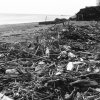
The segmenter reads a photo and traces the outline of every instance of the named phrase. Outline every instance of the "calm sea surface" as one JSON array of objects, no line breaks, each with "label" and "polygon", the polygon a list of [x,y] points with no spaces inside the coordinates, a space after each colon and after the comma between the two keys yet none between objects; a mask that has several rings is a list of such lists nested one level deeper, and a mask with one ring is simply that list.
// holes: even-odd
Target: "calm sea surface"
[{"label": "calm sea surface", "polygon": [[71,16],[63,15],[43,15],[39,14],[41,15],[33,14],[0,14],[0,25],[7,24],[11,24],[24,23],[35,22],[46,21],[44,20],[48,21],[53,20],[56,18],[66,18],[66,19],[70,17]]}]

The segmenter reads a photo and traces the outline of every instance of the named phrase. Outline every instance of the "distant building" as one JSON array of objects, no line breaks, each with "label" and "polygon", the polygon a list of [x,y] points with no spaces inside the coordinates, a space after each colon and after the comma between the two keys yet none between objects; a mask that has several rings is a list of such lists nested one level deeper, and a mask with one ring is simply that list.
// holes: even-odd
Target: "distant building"
[{"label": "distant building", "polygon": [[100,0],[97,0],[97,6],[100,6]]},{"label": "distant building", "polygon": [[76,20],[79,21],[91,21],[96,20],[96,21],[100,20],[100,6],[91,6],[93,7],[88,7],[81,9],[80,10],[76,15]]},{"label": "distant building", "polygon": [[93,6],[80,9],[80,10],[76,15],[76,16],[68,18],[71,20],[84,21],[100,21],[100,0],[97,0],[96,5],[97,6]]}]

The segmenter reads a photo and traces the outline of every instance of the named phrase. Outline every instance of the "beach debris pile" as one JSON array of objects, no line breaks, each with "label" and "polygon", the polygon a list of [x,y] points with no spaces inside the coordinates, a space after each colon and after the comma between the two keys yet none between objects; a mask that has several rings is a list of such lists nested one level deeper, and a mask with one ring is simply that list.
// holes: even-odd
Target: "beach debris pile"
[{"label": "beach debris pile", "polygon": [[99,53],[100,48],[98,44],[99,42],[99,34],[97,34],[97,30],[99,33],[99,28],[92,26],[75,26],[71,24],[72,25],[61,26],[63,25],[56,25],[47,29],[48,30],[43,30],[40,32],[42,33],[37,36],[36,41],[34,43],[30,41],[15,43],[0,43],[0,100],[100,100],[100,51]]}]

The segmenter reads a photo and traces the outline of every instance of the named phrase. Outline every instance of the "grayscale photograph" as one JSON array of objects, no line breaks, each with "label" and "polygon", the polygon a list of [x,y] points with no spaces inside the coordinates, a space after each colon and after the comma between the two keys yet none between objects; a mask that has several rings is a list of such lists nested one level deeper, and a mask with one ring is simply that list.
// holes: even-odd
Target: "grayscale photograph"
[{"label": "grayscale photograph", "polygon": [[0,100],[100,100],[100,41],[100,0],[0,0]]}]

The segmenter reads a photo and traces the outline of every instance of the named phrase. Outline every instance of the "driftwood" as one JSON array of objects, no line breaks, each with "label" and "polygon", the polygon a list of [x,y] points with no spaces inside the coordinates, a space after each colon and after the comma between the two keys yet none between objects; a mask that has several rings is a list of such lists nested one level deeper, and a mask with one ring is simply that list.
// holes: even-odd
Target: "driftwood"
[{"label": "driftwood", "polygon": [[[90,95],[93,95],[93,98],[94,98],[99,99],[100,79],[99,68],[96,64],[100,63],[99,58],[98,60],[94,59],[94,54],[95,56],[96,52],[100,50],[99,46],[96,40],[99,39],[99,34],[92,37],[89,33],[97,33],[97,27],[94,27],[90,26],[86,27],[76,26],[68,24],[68,25],[63,26],[59,25],[54,25],[46,30],[41,30],[35,33],[34,33],[38,39],[34,40],[34,41],[40,45],[37,48],[33,47],[34,42],[27,46],[27,40],[24,46],[23,43],[19,43],[20,45],[21,46],[17,46],[14,44],[10,44],[9,48],[6,52],[5,57],[2,58],[4,59],[0,59],[0,69],[4,69],[4,71],[9,69],[13,69],[17,70],[18,74],[14,74],[10,73],[9,76],[7,73],[3,73],[3,70],[0,70],[0,92],[4,92],[5,96],[11,97],[15,100],[48,100],[73,100],[78,98],[82,98],[87,99],[92,98]],[[64,45],[70,46],[69,52],[76,56],[71,58],[74,58],[72,59],[66,54],[66,58],[59,58],[61,52],[65,50]],[[69,69],[71,70],[66,70],[66,66],[67,66],[69,62],[73,62],[78,65],[79,65],[76,70],[76,67]],[[50,56],[46,57],[44,54],[46,46],[47,47],[49,47],[51,51],[46,53]],[[40,69],[41,73],[39,74],[34,70],[39,66],[42,68]],[[93,68],[93,71],[88,72],[86,68]],[[29,53],[31,52],[30,47],[35,48],[34,52]],[[41,67],[39,64],[39,62],[43,62]],[[79,63],[85,63],[84,66],[83,66]],[[37,54],[40,49],[41,54]],[[98,69],[98,74],[94,69]],[[5,46],[2,50],[6,50]],[[61,74],[55,74],[59,72]],[[13,47],[13,50],[10,48]],[[42,42],[44,42],[44,46]],[[95,45],[93,44],[95,41]],[[82,57],[82,61],[80,60]],[[97,90],[96,88],[98,88],[98,92]],[[90,58],[88,57],[93,56]],[[58,36],[59,33],[59,38]]]}]

